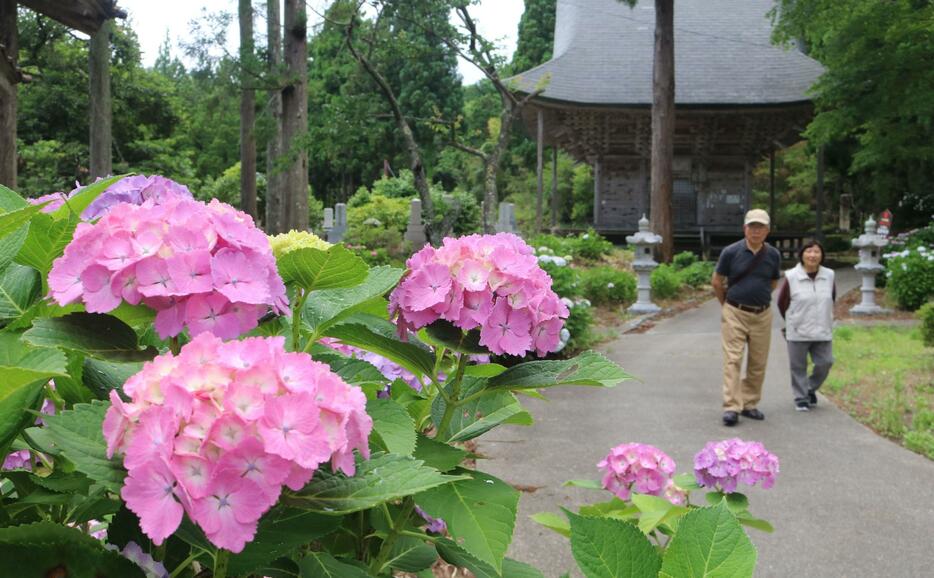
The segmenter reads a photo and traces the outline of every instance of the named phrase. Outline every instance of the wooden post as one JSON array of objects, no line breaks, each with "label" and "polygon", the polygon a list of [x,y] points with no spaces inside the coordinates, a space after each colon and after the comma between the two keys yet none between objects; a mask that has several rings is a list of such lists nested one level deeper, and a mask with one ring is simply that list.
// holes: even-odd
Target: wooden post
[{"label": "wooden post", "polygon": [[544,135],[544,119],[543,110],[539,109],[537,113],[537,189],[536,208],[535,229],[536,233],[541,232],[543,216],[543,177],[544,163],[543,159],[544,145],[543,141]]},{"label": "wooden post", "polygon": [[284,175],[285,186],[284,195],[284,230],[308,230],[308,218],[307,197],[308,193],[307,154],[301,138],[306,134],[308,125],[307,96],[307,22],[306,9],[304,0],[285,0],[284,9],[285,49],[285,61],[290,82],[282,91],[282,125],[283,153],[287,152],[293,160]]},{"label": "wooden post", "polygon": [[551,228],[553,233],[557,229],[559,200],[558,197],[558,182],[557,178],[558,172],[557,168],[558,156],[558,151],[557,146],[552,146],[552,172],[551,195]]},{"label": "wooden post", "polygon": [[816,207],[815,224],[816,229],[815,233],[815,237],[819,242],[824,242],[823,227],[824,193],[825,195],[824,186],[824,146],[822,145],[818,148],[817,159]]},{"label": "wooden post", "polygon": [[16,127],[17,96],[16,57],[18,49],[17,26],[17,0],[0,0],[0,42],[4,47],[0,57],[5,59],[0,64],[0,184],[15,189],[17,177],[16,152]]},{"label": "wooden post", "polygon": [[90,181],[108,176],[112,173],[112,112],[110,62],[110,40],[113,24],[113,20],[105,20],[99,29],[90,36],[89,50],[90,130]]},{"label": "wooden post", "polygon": [[252,87],[253,81],[250,75],[257,72],[254,68],[254,49],[252,0],[239,0],[238,11],[240,34],[240,87],[241,91],[240,110],[240,209],[255,219],[257,218],[256,158],[255,121],[255,91]]},{"label": "wooden post", "polygon": [[772,225],[771,226],[771,230],[773,231],[777,229],[776,224],[777,220],[775,210],[775,149],[770,147],[769,160],[769,213]]},{"label": "wooden post", "polygon": [[665,262],[671,261],[673,250],[672,209],[671,204],[673,184],[673,168],[675,117],[674,97],[675,93],[674,48],[673,30],[674,14],[674,0],[655,0],[655,13],[656,17],[653,74],[652,137],[651,196],[651,230],[663,238],[659,246],[661,259]]},{"label": "wooden post", "polygon": [[[276,87],[269,91],[269,111],[272,121],[272,128],[267,145],[266,162],[266,175],[267,181],[265,213],[265,228],[268,234],[284,233],[282,208],[283,204],[283,174],[276,164],[281,155],[282,148],[281,131],[282,105],[280,88]],[[281,21],[280,0],[267,0],[267,74],[278,82],[281,73],[282,54],[281,39]]]},{"label": "wooden post", "polygon": [[602,162],[599,157],[595,160],[593,169],[594,187],[594,197],[593,222],[595,228],[599,228],[600,221],[601,189],[601,182]]}]

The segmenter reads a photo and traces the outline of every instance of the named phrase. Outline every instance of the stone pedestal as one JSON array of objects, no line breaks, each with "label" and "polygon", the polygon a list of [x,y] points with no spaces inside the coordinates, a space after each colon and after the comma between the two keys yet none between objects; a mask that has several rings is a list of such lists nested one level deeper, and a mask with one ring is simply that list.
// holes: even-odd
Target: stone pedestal
[{"label": "stone pedestal", "polygon": [[649,222],[644,215],[639,222],[639,231],[634,235],[626,237],[626,242],[635,247],[635,259],[632,264],[637,276],[637,302],[628,308],[629,312],[641,314],[658,312],[660,308],[651,301],[651,283],[650,279],[651,273],[659,264],[653,259],[653,247],[661,243],[662,237],[649,231]]},{"label": "stone pedestal", "polygon": [[323,233],[322,238],[327,239],[330,231],[334,225],[334,213],[333,208],[328,207],[323,209],[323,213],[322,228]]},{"label": "stone pedestal", "polygon": [[496,231],[517,234],[517,229],[515,215],[515,207],[513,203],[499,203],[499,211],[498,220],[496,224]]},{"label": "stone pedestal", "polygon": [[427,242],[427,238],[424,225],[422,219],[422,212],[421,201],[418,199],[412,199],[410,207],[410,217],[404,237],[405,240],[411,242],[414,251],[421,249]]},{"label": "stone pedestal", "polygon": [[865,224],[865,232],[856,239],[852,240],[852,245],[859,250],[860,262],[854,267],[862,276],[861,293],[861,302],[850,309],[850,313],[856,315],[868,315],[884,313],[888,311],[875,303],[875,279],[877,274],[885,268],[879,262],[882,248],[888,244],[888,240],[884,236],[877,234],[876,223],[871,216]]},{"label": "stone pedestal", "polygon": [[333,226],[327,233],[327,242],[334,244],[342,242],[345,233],[347,229],[347,208],[345,203],[336,203],[334,210],[334,221]]}]

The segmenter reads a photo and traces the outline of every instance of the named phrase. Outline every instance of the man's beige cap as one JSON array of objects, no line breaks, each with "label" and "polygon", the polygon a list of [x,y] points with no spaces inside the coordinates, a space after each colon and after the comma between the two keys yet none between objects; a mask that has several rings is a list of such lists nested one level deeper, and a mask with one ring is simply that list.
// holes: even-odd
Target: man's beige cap
[{"label": "man's beige cap", "polygon": [[760,223],[770,227],[770,218],[767,212],[762,209],[752,209],[745,214],[744,225],[748,225],[752,223]]}]

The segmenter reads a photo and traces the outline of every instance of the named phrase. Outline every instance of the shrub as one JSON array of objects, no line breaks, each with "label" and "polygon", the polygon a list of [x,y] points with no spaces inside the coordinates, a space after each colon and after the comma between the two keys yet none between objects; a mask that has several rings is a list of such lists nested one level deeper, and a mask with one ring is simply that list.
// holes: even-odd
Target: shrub
[{"label": "shrub", "polygon": [[911,311],[917,310],[934,296],[934,250],[921,245],[915,247],[907,248],[901,251],[886,254],[886,266],[887,286],[890,293],[894,298],[899,308]]},{"label": "shrub", "polygon": [[927,430],[914,430],[906,433],[904,437],[904,442],[906,447],[911,450],[922,454],[934,460],[934,432]]},{"label": "shrub", "polygon": [[666,264],[662,264],[653,271],[650,278],[653,297],[665,299],[676,297],[681,287],[681,280],[676,270],[671,266]]},{"label": "shrub", "polygon": [[692,251],[685,251],[680,253],[679,253],[673,257],[672,263],[677,270],[681,270],[686,268],[697,262],[697,257]]},{"label": "shrub", "polygon": [[[357,238],[364,229],[371,229],[375,228],[390,229],[403,233],[407,227],[409,212],[409,199],[391,198],[380,195],[371,194],[366,203],[348,207],[347,215],[348,227],[348,235],[352,241],[360,242]],[[375,219],[380,223],[377,225],[364,223],[369,219]]]},{"label": "shrub", "polygon": [[529,245],[534,248],[537,252],[541,253],[541,248],[546,248],[550,250],[552,254],[561,256],[571,255],[571,239],[548,234],[540,234],[530,238]]},{"label": "shrub", "polygon": [[457,190],[451,193],[446,193],[433,187],[431,191],[434,208],[436,226],[442,227],[441,232],[446,236],[460,236],[479,232],[482,221],[482,215],[478,201],[474,195],[465,191]]},{"label": "shrub", "polygon": [[561,297],[573,298],[580,295],[580,282],[577,271],[567,266],[560,266],[552,262],[544,262],[540,261],[541,268],[548,273],[552,280],[552,288],[555,293]]},{"label": "shrub", "polygon": [[584,233],[573,239],[569,247],[573,256],[589,260],[598,260],[605,256],[610,254],[613,248],[613,244],[591,228]]},{"label": "shrub", "polygon": [[586,269],[581,272],[581,290],[584,297],[597,304],[632,302],[636,299],[636,277],[630,273],[607,267],[599,267],[591,269]]},{"label": "shrub", "polygon": [[701,261],[693,263],[680,271],[678,271],[678,275],[682,283],[693,288],[700,287],[709,284],[715,267],[714,262],[704,261]]},{"label": "shrub", "polygon": [[593,311],[587,301],[579,300],[569,307],[570,314],[568,318],[565,322],[565,328],[569,330],[570,336],[567,347],[567,353],[584,350],[590,347],[597,340],[592,330],[593,320]]},{"label": "shrub", "polygon": [[928,302],[919,309],[916,314],[921,321],[921,330],[922,340],[925,346],[930,347],[934,347],[934,302]]}]

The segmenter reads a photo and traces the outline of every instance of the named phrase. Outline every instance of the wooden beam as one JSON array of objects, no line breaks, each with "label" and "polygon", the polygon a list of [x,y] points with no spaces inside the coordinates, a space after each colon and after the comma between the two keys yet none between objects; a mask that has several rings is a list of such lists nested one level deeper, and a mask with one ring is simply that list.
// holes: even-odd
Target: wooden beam
[{"label": "wooden beam", "polygon": [[544,113],[540,108],[537,112],[537,131],[536,135],[537,151],[537,189],[536,206],[535,229],[536,233],[541,233],[543,216],[543,178],[544,162],[543,158],[544,146],[543,140],[544,136]]},{"label": "wooden beam", "polygon": [[0,121],[0,183],[15,190],[17,177],[16,152],[16,132],[17,88],[16,57],[18,44],[16,0],[0,0],[0,61]]},{"label": "wooden beam", "polygon": [[21,4],[33,10],[49,17],[65,25],[90,35],[95,33],[105,21],[114,18],[126,18],[126,13],[116,7],[116,1],[110,0],[19,0]]},{"label": "wooden beam", "polygon": [[113,21],[106,21],[91,37],[89,47],[90,153],[90,176],[92,180],[99,177],[105,177],[112,174],[112,112],[110,62],[110,39]]}]

